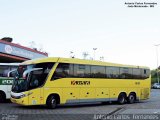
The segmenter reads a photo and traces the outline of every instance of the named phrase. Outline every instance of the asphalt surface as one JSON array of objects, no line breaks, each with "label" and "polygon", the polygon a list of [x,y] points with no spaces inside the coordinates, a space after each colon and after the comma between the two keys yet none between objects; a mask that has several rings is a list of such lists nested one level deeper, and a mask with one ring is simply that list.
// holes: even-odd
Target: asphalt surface
[{"label": "asphalt surface", "polygon": [[[111,103],[101,104],[103,103],[78,104],[80,105],[61,105],[59,106],[55,109],[49,109],[45,106],[23,106],[15,104],[9,102],[5,103],[0,103],[0,120],[20,120],[24,119],[29,120],[35,119],[40,120],[50,120],[48,119],[55,120],[87,120],[112,119],[114,118],[108,118],[105,116],[114,115],[120,115],[147,114],[160,114],[160,89],[154,89],[151,91],[151,95],[150,99],[132,104],[128,104],[120,105],[115,102]],[[160,119],[160,116],[155,116],[158,119]],[[130,118],[128,117],[128,119],[132,119]]]}]

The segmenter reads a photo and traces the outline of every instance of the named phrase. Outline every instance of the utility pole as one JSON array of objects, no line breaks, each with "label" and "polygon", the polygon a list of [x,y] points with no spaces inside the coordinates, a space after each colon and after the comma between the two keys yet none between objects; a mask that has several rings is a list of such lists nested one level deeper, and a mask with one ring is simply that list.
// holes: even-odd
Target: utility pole
[{"label": "utility pole", "polygon": [[89,54],[87,53],[89,52],[83,52],[82,55],[83,55],[83,59],[86,59]]},{"label": "utility pole", "polygon": [[157,70],[156,68],[157,76],[157,81],[159,84],[159,77],[158,72],[159,64],[158,60],[159,61],[158,51],[158,47],[160,44],[158,44],[153,46],[156,46],[156,52],[157,64]]},{"label": "utility pole", "polygon": [[93,56],[94,60],[96,59],[95,56],[95,52],[97,49],[98,48],[93,48],[94,54],[94,58]]}]

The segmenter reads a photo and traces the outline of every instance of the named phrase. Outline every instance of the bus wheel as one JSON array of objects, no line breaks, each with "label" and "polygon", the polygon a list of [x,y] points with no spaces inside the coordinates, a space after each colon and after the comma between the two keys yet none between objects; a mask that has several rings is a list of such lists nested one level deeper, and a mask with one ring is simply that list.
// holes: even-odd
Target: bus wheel
[{"label": "bus wheel", "polygon": [[132,104],[133,103],[134,103],[136,99],[136,95],[132,93],[130,93],[128,97],[128,103]]},{"label": "bus wheel", "polygon": [[123,93],[121,93],[118,97],[118,103],[120,104],[124,104],[126,101],[126,95]]},{"label": "bus wheel", "polygon": [[57,104],[57,101],[54,95],[50,95],[52,96],[49,96],[46,103],[48,107],[49,108],[53,109],[56,108]]},{"label": "bus wheel", "polygon": [[4,92],[0,92],[0,103],[1,103],[5,102],[6,98],[6,96]]}]

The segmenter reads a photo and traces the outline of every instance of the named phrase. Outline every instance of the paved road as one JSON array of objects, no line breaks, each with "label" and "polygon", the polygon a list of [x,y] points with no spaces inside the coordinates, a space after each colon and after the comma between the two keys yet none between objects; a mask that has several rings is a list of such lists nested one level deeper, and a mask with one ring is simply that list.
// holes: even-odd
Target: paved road
[{"label": "paved road", "polygon": [[47,119],[61,120],[59,119],[66,120],[70,120],[87,119],[85,120],[94,119],[99,119],[102,117],[98,118],[97,115],[105,115],[110,114],[108,115],[123,114],[158,114],[156,113],[160,114],[160,89],[158,90],[159,89],[155,90],[152,90],[151,94],[151,98],[148,100],[143,101],[132,104],[119,105],[116,103],[108,103],[104,105],[103,105],[100,103],[75,105],[62,105],[57,107],[59,108],[55,109],[48,109],[44,106],[30,106],[28,107],[10,103],[1,103],[0,106],[0,120],[3,119],[3,120],[10,119],[14,120],[29,119],[38,119],[45,120],[43,119],[49,120]]}]

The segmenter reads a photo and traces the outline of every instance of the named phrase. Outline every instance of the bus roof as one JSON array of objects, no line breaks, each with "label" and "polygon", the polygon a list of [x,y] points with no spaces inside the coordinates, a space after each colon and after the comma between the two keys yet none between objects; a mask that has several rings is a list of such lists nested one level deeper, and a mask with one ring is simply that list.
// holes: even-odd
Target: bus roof
[{"label": "bus roof", "polygon": [[21,63],[0,63],[0,66],[17,66]]},{"label": "bus roof", "polygon": [[113,63],[100,61],[94,60],[88,60],[73,58],[69,58],[53,57],[48,57],[46,58],[40,58],[32,60],[29,60],[22,63],[22,65],[25,64],[34,64],[38,63],[51,62],[67,63],[80,64],[93,65],[108,66],[113,66],[126,67],[141,68],[146,68],[150,69],[148,67],[144,66],[128,65]]}]

